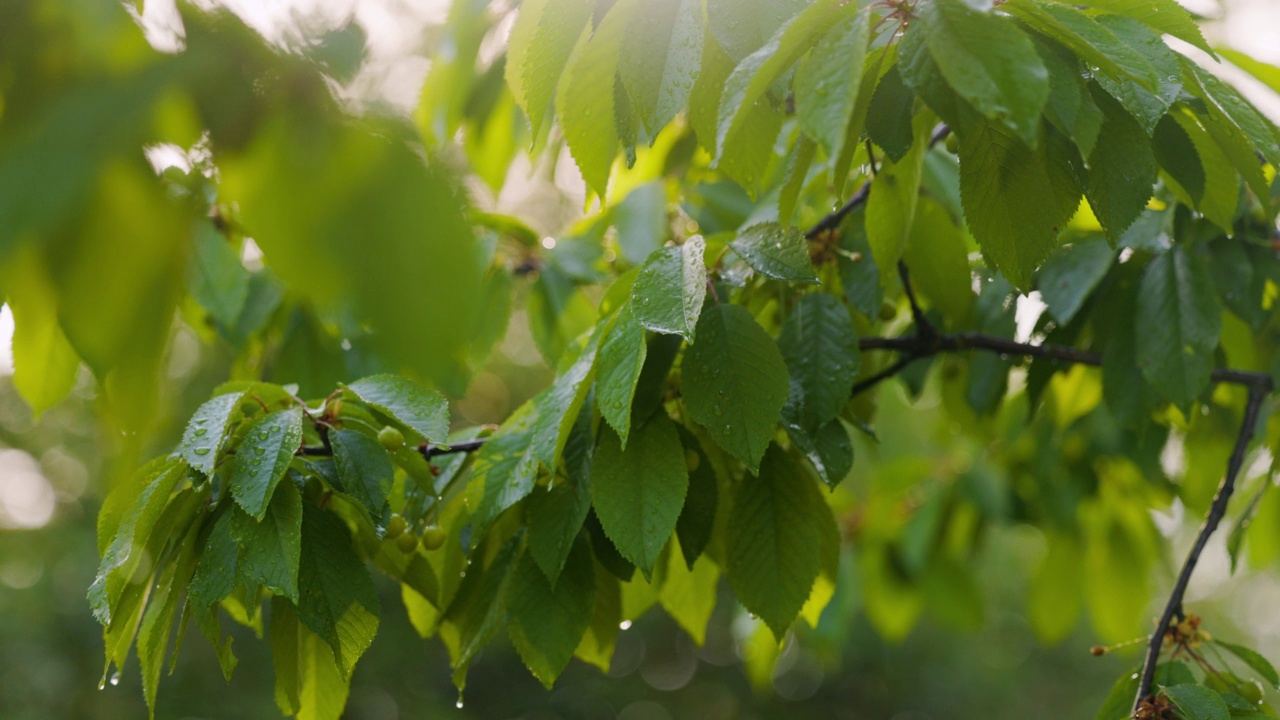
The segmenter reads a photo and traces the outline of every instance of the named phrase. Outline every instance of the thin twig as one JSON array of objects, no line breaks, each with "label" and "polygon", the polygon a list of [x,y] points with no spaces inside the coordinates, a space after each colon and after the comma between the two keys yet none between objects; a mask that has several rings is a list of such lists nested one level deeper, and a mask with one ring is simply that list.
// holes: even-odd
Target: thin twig
[{"label": "thin twig", "polygon": [[1243,465],[1248,446],[1253,436],[1262,404],[1268,391],[1261,385],[1249,384],[1248,398],[1242,424],[1226,472],[1195,541],[1180,571],[1171,593],[1149,642],[1141,679],[1134,703],[1134,711],[1150,695],[1158,661],[1163,645],[1164,638],[1175,616],[1183,616],[1182,603],[1192,574],[1208,541],[1224,516],[1239,473]]},{"label": "thin twig", "polygon": [[[460,442],[449,446],[441,446],[424,443],[417,446],[416,450],[426,459],[442,455],[471,452],[476,451],[486,443],[487,437],[473,440]],[[318,446],[314,445],[305,445],[300,447],[296,454],[302,456],[326,457],[333,455],[332,447],[327,445]]]}]

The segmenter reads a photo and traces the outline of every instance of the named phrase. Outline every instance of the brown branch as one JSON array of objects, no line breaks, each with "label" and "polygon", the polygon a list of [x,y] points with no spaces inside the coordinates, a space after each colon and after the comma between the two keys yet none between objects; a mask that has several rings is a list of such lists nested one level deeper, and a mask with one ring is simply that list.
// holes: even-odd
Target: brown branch
[{"label": "brown branch", "polygon": [[[1261,407],[1268,391],[1262,383],[1250,384],[1244,418],[1224,477],[1195,541],[1181,569],[1155,630],[1149,641],[1140,684],[1134,702],[1134,711],[1151,693],[1155,672],[1165,636],[1175,617],[1183,616],[1183,601],[1191,576],[1210,537],[1217,528],[1225,514],[1229,500],[1234,490],[1236,479],[1243,465],[1247,449],[1254,433]],[[1246,372],[1246,376],[1259,375]]]},{"label": "brown branch", "polygon": [[[487,437],[473,440],[459,442],[449,446],[441,446],[424,443],[417,446],[416,450],[427,460],[436,456],[458,453],[463,453],[476,451],[486,443]],[[325,457],[334,455],[332,448],[328,443],[324,445],[316,446],[301,446],[296,454],[302,456],[312,456]],[[322,440],[326,439],[322,434]]]}]

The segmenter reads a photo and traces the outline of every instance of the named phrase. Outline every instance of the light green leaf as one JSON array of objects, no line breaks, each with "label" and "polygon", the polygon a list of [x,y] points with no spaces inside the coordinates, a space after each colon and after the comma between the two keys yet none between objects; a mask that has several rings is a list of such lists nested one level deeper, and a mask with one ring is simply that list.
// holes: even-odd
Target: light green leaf
[{"label": "light green leaf", "polygon": [[1239,51],[1225,48],[1219,48],[1218,52],[1221,56],[1248,73],[1275,92],[1280,93],[1280,68],[1275,65],[1259,61]]},{"label": "light green leaf", "polygon": [[664,609],[699,647],[705,643],[707,624],[715,608],[720,569],[705,555],[698,556],[695,562],[686,566],[683,549],[678,540],[673,540],[665,554],[665,561],[660,564],[655,582],[659,587],[658,600]]},{"label": "light green leaf", "polygon": [[1033,271],[1056,249],[1059,231],[1079,206],[1080,192],[1071,173],[1070,158],[1076,151],[1054,130],[1047,128],[1039,148],[1032,150],[995,122],[981,121],[960,142],[961,192],[966,221],[988,258],[1018,288],[1028,288]]},{"label": "light green leaf", "polygon": [[807,240],[801,230],[793,226],[784,226],[774,222],[768,222],[750,226],[740,231],[730,246],[753,268],[764,275],[788,282],[819,284],[809,253]]},{"label": "light green leaf", "polygon": [[802,608],[821,569],[822,534],[827,524],[814,522],[813,513],[830,512],[815,485],[800,466],[778,447],[773,445],[765,455],[758,477],[744,477],[734,498],[728,528],[727,575],[735,593],[746,608],[763,619],[778,640],[782,639]]},{"label": "light green leaf", "polygon": [[138,630],[137,650],[141,669],[144,694],[150,717],[155,718],[155,700],[174,619],[183,588],[189,579],[195,563],[194,551],[196,532],[187,532],[175,556],[161,571],[147,599],[147,606]]},{"label": "light green leaf", "polygon": [[1137,20],[1159,33],[1172,35],[1213,55],[1213,50],[1206,42],[1193,16],[1175,0],[1084,0],[1081,4],[1091,8],[1097,12],[1124,15]]},{"label": "light green leaf", "polygon": [[785,23],[808,5],[808,0],[707,0],[707,17],[710,31],[717,43],[735,64],[762,46]]},{"label": "light green leaf", "polygon": [[225,327],[234,327],[248,298],[250,276],[230,242],[218,232],[210,221],[199,221],[195,227],[195,251],[190,263],[188,275],[188,284],[191,294],[213,319]]},{"label": "light green leaf", "polygon": [[718,445],[745,463],[752,472],[756,471],[777,426],[781,410],[786,401],[790,385],[785,363],[776,345],[745,308],[737,305],[718,304],[704,311],[698,325],[698,341],[687,350],[684,358],[682,383],[685,405],[691,419],[707,429]]},{"label": "light green leaf", "polygon": [[104,553],[88,595],[91,608],[96,619],[105,626],[113,622],[113,610],[147,553],[146,549],[176,486],[186,475],[186,463],[165,463],[155,476],[148,478],[128,510],[123,516],[110,544]]},{"label": "light green leaf", "polygon": [[226,434],[243,392],[232,392],[216,396],[202,404],[189,420],[182,439],[175,451],[191,467],[207,477],[211,475],[224,441]]},{"label": "light green leaf", "polygon": [[589,187],[603,198],[606,194],[611,169],[620,141],[615,116],[615,92],[619,50],[638,8],[635,2],[624,1],[614,5],[589,37],[585,32],[570,56],[556,94],[557,115],[571,153]]},{"label": "light green leaf", "polygon": [[777,342],[786,365],[790,380],[787,413],[796,417],[807,431],[813,432],[834,418],[847,403],[860,366],[858,335],[848,308],[836,297],[823,293],[811,293],[802,297],[787,317]]},{"label": "light green leaf", "polygon": [[1101,281],[1111,267],[1116,253],[1103,238],[1095,237],[1074,242],[1057,250],[1044,264],[1037,275],[1036,286],[1047,306],[1049,314],[1061,325],[1069,324],[1089,296]]},{"label": "light green leaf", "polygon": [[912,282],[933,308],[942,312],[953,327],[963,324],[971,313],[975,300],[965,238],[947,210],[939,202],[928,196],[922,196],[919,202],[903,257],[910,269]]},{"label": "light green leaf", "polygon": [[509,613],[508,634],[529,671],[549,690],[566,666],[591,622],[595,599],[596,580],[594,566],[587,539],[580,537],[573,544],[563,571],[555,583],[551,582],[528,553],[522,557],[513,572],[507,592],[507,604]]},{"label": "light green leaf", "polygon": [[544,391],[537,398],[538,410],[533,425],[530,450],[547,471],[553,471],[565,446],[570,430],[577,418],[591,386],[600,331],[596,330],[572,365],[566,370]]},{"label": "light green leaf", "polygon": [[687,240],[682,246],[663,249],[651,257],[641,269],[632,290],[631,305],[636,319],[641,326],[659,333],[680,335],[689,341],[693,340],[706,294],[707,274],[704,261],[705,241],[701,236],[695,235]]},{"label": "light green leaf", "polygon": [[1230,720],[1230,711],[1228,706],[1216,692],[1204,686],[1193,684],[1180,684],[1164,687],[1160,690],[1188,720]]},{"label": "light green leaf", "polygon": [[1134,80],[1151,92],[1158,89],[1160,80],[1154,66],[1140,54],[1118,38],[1107,28],[1076,8],[1063,4],[1042,4],[1027,0],[1011,0],[1002,7],[1033,28],[1060,43],[1085,62],[1097,67],[1117,81]]},{"label": "light green leaf", "polygon": [[1094,148],[1088,159],[1089,171],[1085,194],[1094,213],[1112,240],[1116,242],[1143,210],[1151,196],[1153,187],[1157,178],[1158,168],[1150,142],[1143,129],[1123,108],[1120,104],[1099,90],[1093,93],[1094,99],[1105,117]]},{"label": "light green leaf", "polygon": [[598,668],[605,673],[609,671],[622,618],[620,585],[618,579],[597,562],[594,567],[596,579],[596,599],[589,626],[574,654],[578,658]]},{"label": "light green leaf", "polygon": [[34,252],[22,251],[6,261],[6,272],[3,277],[7,289],[8,305],[13,315],[14,326],[12,339],[13,381],[14,387],[31,408],[34,417],[38,419],[43,412],[62,401],[74,387],[80,363],[75,351],[63,333],[58,320],[56,291],[43,264]]},{"label": "light green leaf", "polygon": [[262,520],[277,484],[284,475],[302,442],[302,412],[300,408],[291,408],[263,416],[251,425],[236,453],[229,481],[231,492],[237,503],[256,520]]},{"label": "light green leaf", "polygon": [[1186,412],[1208,383],[1213,366],[1213,356],[1221,331],[1221,308],[1205,261],[1194,257],[1190,248],[1180,244],[1153,259],[1143,275],[1138,296],[1136,323],[1138,365],[1144,377],[1166,398]]},{"label": "light green leaf", "polygon": [[826,150],[829,158],[839,157],[844,147],[860,88],[869,39],[869,13],[859,12],[836,23],[818,42],[813,50],[797,69],[794,86],[797,119],[801,127]]},{"label": "light green leaf", "polygon": [[1218,640],[1214,640],[1215,644],[1229,651],[1255,672],[1273,688],[1280,688],[1280,675],[1269,661],[1259,653],[1247,647]]},{"label": "light green leaf", "polygon": [[932,113],[920,113],[912,119],[912,146],[899,162],[885,160],[872,180],[865,211],[864,224],[867,239],[881,274],[892,273],[906,246],[912,230],[918,204],[924,157],[927,150],[927,138],[933,126]]},{"label": "light green leaf", "polygon": [[498,431],[494,433],[476,455],[465,497],[468,510],[472,513],[472,545],[477,544],[492,522],[505,510],[524,498],[533,488],[537,478],[538,462],[532,450],[532,428],[537,416],[537,397],[523,404],[512,414]]},{"label": "light green leaf", "polygon": [[372,517],[380,517],[387,498],[391,491],[394,478],[394,468],[387,451],[375,440],[359,432],[345,429],[330,430],[329,438],[333,448],[333,456],[338,476],[346,493],[358,500],[369,512]]},{"label": "light green leaf", "polygon": [[542,122],[547,116],[575,42],[589,25],[594,5],[590,0],[530,0],[521,4],[508,44],[505,72],[506,80],[513,96],[531,122],[534,136],[540,136]]},{"label": "light green leaf", "polygon": [[347,701],[349,690],[349,679],[345,677],[337,663],[333,652],[323,639],[298,621],[293,605],[285,598],[275,596],[271,603],[271,617],[269,638],[275,675],[275,700],[282,713],[294,716],[300,720],[339,720]]},{"label": "light green leaf", "polygon": [[595,389],[596,404],[602,416],[617,432],[625,449],[630,430],[632,413],[632,405],[637,383],[647,355],[644,328],[640,326],[633,312],[633,304],[628,302],[620,308],[611,326],[606,331],[600,347]]},{"label": "light green leaf", "polygon": [[432,444],[447,444],[449,424],[447,401],[437,392],[423,388],[412,381],[397,375],[384,374],[367,377],[346,386],[359,400],[375,408],[419,435]]},{"label": "light green leaf", "polygon": [[1123,105],[1125,109],[1135,117],[1148,135],[1152,134],[1160,119],[1177,98],[1182,88],[1181,71],[1177,55],[1166,45],[1158,35],[1131,18],[1117,15],[1101,15],[1096,19],[1118,39],[1140,54],[1155,68],[1160,86],[1153,92],[1136,83],[1113,79],[1105,75],[1096,75],[1095,80]]},{"label": "light green leaf", "polygon": [[631,102],[651,138],[683,108],[698,75],[703,51],[704,30],[701,3],[697,0],[658,0],[644,3],[644,10],[631,25],[623,41],[619,63],[619,76],[628,93]]},{"label": "light green leaf", "polygon": [[240,549],[235,571],[236,576],[252,586],[261,585],[298,603],[298,578],[301,549],[302,505],[300,493],[290,481],[277,487],[262,521],[258,521],[237,508],[232,508],[230,515],[229,532]]},{"label": "light green leaf", "polygon": [[[1029,579],[1027,597],[1027,618],[1036,637],[1046,645],[1054,645],[1065,639],[1078,624],[1082,607],[1083,555],[1078,538],[1061,532],[1046,533],[1047,550],[1040,564]],[[1125,698],[1125,716],[1131,708],[1134,691]]]},{"label": "light green leaf", "polygon": [[812,46],[819,33],[858,9],[856,4],[843,3],[838,0],[816,0],[775,32],[766,44],[741,61],[726,80],[718,110],[715,157],[721,157],[728,142],[751,116],[750,110],[764,98],[765,94],[782,73],[791,68]]},{"label": "light green leaf", "polygon": [[1027,146],[1036,147],[1039,135],[1039,117],[1049,97],[1048,73],[1028,36],[1008,17],[973,10],[960,0],[936,0],[918,7],[918,18],[925,30],[928,49],[950,86],[989,120],[998,121],[1014,131]]},{"label": "light green leaf", "polygon": [[303,506],[302,543],[298,579],[301,596],[297,609],[298,620],[330,645],[342,678],[349,678],[355,663],[372,642],[379,623],[380,607],[376,590],[366,568],[356,551],[346,524],[335,515],[309,506]]},{"label": "light green leaf", "polygon": [[1204,197],[1206,181],[1206,173],[1195,145],[1190,135],[1179,123],[1173,115],[1166,114],[1160,121],[1152,137],[1152,150],[1159,165],[1168,175],[1174,185],[1171,189],[1182,201],[1194,207],[1200,205]]},{"label": "light green leaf", "polygon": [[596,513],[606,534],[625,558],[641,569],[647,579],[652,574],[660,553],[675,529],[688,490],[688,473],[681,444],[674,425],[664,414],[659,413],[634,430],[625,451],[612,429],[602,428],[599,443],[591,466],[590,481],[591,493]]},{"label": "light green leaf", "polygon": [[1167,115],[1174,120],[1191,141],[1204,172],[1203,196],[1199,198],[1187,198],[1194,201],[1197,210],[1226,233],[1234,232],[1234,219],[1240,196],[1240,178],[1231,160],[1190,111],[1176,108]]},{"label": "light green leaf", "polygon": [[778,191],[778,221],[784,225],[790,225],[797,202],[803,190],[816,153],[817,144],[810,138],[803,134],[798,137],[792,150],[789,154],[786,163],[785,179]]},{"label": "light green leaf", "polygon": [[[1260,155],[1273,166],[1280,166],[1280,131],[1235,89],[1194,63],[1184,59],[1181,64],[1195,80],[1184,83],[1188,91],[1204,100],[1210,121],[1208,128],[1233,160],[1246,180],[1257,179],[1262,174],[1255,156]],[[1220,132],[1214,132],[1216,126],[1222,126],[1223,131],[1235,130],[1232,134],[1243,134],[1247,148],[1233,154],[1233,145],[1224,144]],[[1254,181],[1251,186],[1260,198],[1269,198],[1269,189],[1264,179]],[[1245,157],[1254,161],[1246,164]]]},{"label": "light green leaf", "polygon": [[1105,699],[1101,708],[1096,716],[1095,720],[1129,720],[1132,714],[1133,701],[1137,693],[1141,668],[1136,671],[1127,671],[1116,680]]}]

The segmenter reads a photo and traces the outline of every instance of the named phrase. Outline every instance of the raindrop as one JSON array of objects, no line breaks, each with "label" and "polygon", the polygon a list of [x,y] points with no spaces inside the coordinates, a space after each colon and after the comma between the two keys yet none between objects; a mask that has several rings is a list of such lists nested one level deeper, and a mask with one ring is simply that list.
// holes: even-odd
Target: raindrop
[{"label": "raindrop", "polygon": [[120,674],[118,670],[110,677],[110,684],[113,686],[118,686],[120,679]]},{"label": "raindrop", "polygon": [[199,456],[205,456],[210,452],[210,448],[206,447],[199,447],[194,449],[194,453]]},{"label": "raindrop", "polygon": [[203,436],[208,432],[205,428],[197,428],[194,433],[194,436],[198,437]]},{"label": "raindrop", "polygon": [[460,696],[456,702],[454,706],[458,709],[462,709],[464,705],[464,702],[461,696]]},{"label": "raindrop", "polygon": [[632,625],[632,620],[623,620],[619,625],[620,630],[625,631],[629,629]]}]

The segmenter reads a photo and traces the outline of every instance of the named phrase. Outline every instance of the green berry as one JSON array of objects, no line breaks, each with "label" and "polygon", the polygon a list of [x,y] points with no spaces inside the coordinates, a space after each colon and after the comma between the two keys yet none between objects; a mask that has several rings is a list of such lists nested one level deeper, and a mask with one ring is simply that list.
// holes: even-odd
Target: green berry
[{"label": "green berry", "polygon": [[390,426],[384,426],[378,433],[377,439],[384,448],[389,451],[395,451],[403,447],[405,443],[405,439],[402,433],[394,427]]},{"label": "green berry", "polygon": [[417,548],[419,543],[419,539],[413,532],[404,532],[395,539],[397,547],[405,554],[414,552]]},{"label": "green berry", "polygon": [[408,527],[408,523],[403,516],[397,514],[392,516],[389,521],[385,531],[385,537],[392,540],[396,539],[404,534]]},{"label": "green berry", "polygon": [[443,546],[446,541],[448,533],[442,528],[438,526],[433,525],[428,527],[423,531],[422,542],[426,550],[433,551],[438,549]]},{"label": "green berry", "polygon": [[959,140],[953,131],[947,137],[945,141],[945,147],[947,151],[953,154],[958,154],[959,146]]},{"label": "green berry", "polygon": [[880,320],[886,322],[894,319],[897,315],[897,307],[892,303],[886,301],[882,303],[879,313]]}]

